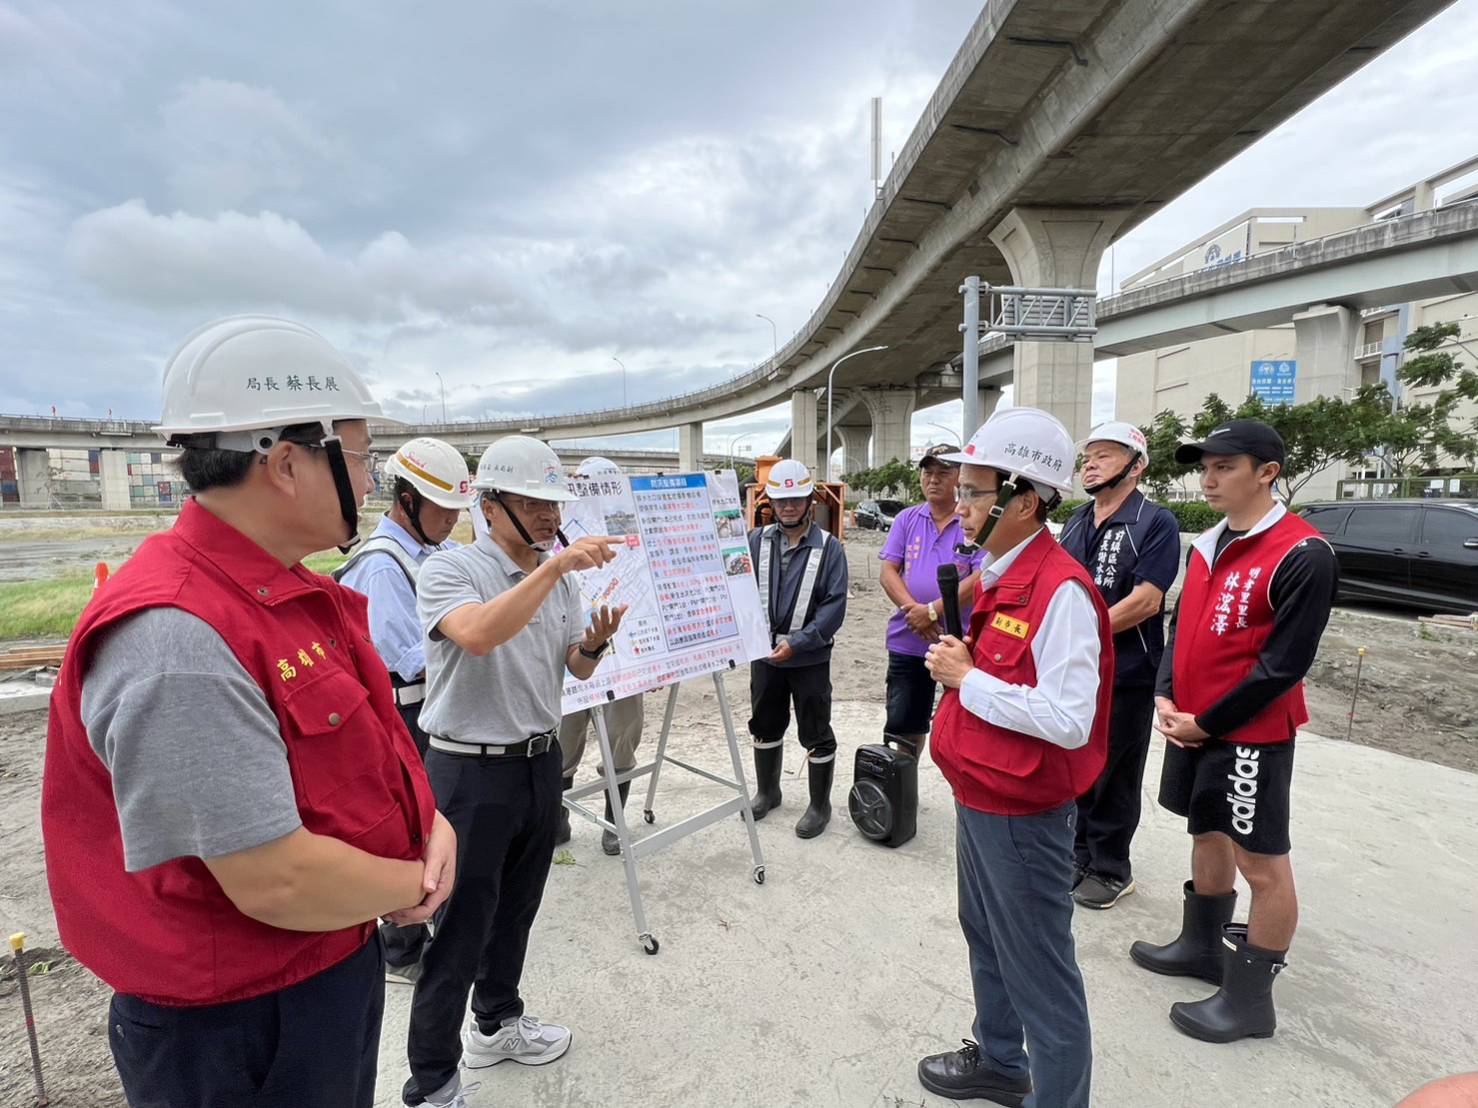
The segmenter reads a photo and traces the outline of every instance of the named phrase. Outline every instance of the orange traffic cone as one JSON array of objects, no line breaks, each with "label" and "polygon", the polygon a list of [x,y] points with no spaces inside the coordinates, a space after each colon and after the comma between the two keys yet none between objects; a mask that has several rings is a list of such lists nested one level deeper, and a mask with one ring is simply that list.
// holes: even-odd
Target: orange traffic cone
[{"label": "orange traffic cone", "polygon": [[95,567],[94,578],[94,592],[107,581],[109,574],[108,566],[106,562],[98,562]]}]

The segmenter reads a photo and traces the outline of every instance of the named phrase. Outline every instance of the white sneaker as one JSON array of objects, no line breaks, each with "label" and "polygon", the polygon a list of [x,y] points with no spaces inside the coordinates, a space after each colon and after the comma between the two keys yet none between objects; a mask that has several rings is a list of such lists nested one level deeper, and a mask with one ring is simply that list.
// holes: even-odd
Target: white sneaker
[{"label": "white sneaker", "polygon": [[463,1064],[470,1068],[488,1067],[504,1060],[512,1060],[525,1065],[543,1065],[558,1059],[568,1050],[572,1037],[571,1030],[562,1026],[544,1023],[536,1018],[526,1015],[503,1026],[492,1036],[484,1035],[473,1021],[463,1032]]},{"label": "white sneaker", "polygon": [[459,1075],[445,1087],[422,1102],[425,1108],[471,1108],[465,1097],[469,1094],[477,1092],[480,1088],[480,1082],[475,1082],[469,1085],[462,1086]]}]

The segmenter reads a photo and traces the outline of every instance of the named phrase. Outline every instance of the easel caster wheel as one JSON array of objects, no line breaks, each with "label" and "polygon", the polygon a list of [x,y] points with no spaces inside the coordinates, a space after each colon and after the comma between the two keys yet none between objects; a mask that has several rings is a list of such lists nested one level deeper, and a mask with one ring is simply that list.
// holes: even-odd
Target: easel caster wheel
[{"label": "easel caster wheel", "polygon": [[655,823],[655,819],[653,809],[644,809],[643,816],[644,822],[650,825]]},{"label": "easel caster wheel", "polygon": [[754,867],[752,876],[754,881],[757,885],[763,885],[765,882],[765,867],[761,865]]},{"label": "easel caster wheel", "polygon": [[658,940],[650,934],[645,934],[639,937],[646,955],[656,955],[660,948]]}]

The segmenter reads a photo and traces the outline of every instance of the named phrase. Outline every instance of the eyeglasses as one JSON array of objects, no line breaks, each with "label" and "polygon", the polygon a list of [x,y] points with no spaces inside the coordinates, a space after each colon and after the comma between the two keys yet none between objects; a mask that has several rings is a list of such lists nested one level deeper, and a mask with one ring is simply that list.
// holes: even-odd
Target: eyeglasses
[{"label": "eyeglasses", "polygon": [[341,447],[341,452],[347,457],[357,458],[367,473],[372,475],[379,469],[380,456],[378,452],[371,451],[367,452],[352,451]]},{"label": "eyeglasses", "polygon": [[[356,458],[367,474],[373,475],[377,472],[379,465],[380,453],[372,451],[363,452],[346,449],[341,446],[340,451],[344,456]],[[322,444],[314,443],[298,443],[296,444],[315,451],[327,450]]]},{"label": "eyeglasses", "polygon": [[956,501],[962,503],[967,503],[979,499],[998,496],[1000,488],[984,489],[979,489],[966,485],[960,485],[956,491]]},{"label": "eyeglasses", "polygon": [[512,494],[504,493],[502,499],[506,506],[514,508],[522,515],[536,515],[540,514],[557,515],[562,513],[558,502],[533,499]]}]

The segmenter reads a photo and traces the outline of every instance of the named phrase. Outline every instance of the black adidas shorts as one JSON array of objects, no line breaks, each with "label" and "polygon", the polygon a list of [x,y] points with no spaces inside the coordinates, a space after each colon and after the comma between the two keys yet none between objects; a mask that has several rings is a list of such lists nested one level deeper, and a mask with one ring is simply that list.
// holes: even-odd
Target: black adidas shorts
[{"label": "black adidas shorts", "polygon": [[1294,758],[1294,739],[1275,744],[1239,745],[1212,739],[1195,748],[1183,748],[1167,742],[1159,792],[1159,805],[1186,818],[1190,834],[1223,832],[1247,852],[1270,855],[1289,854],[1290,792]]}]

